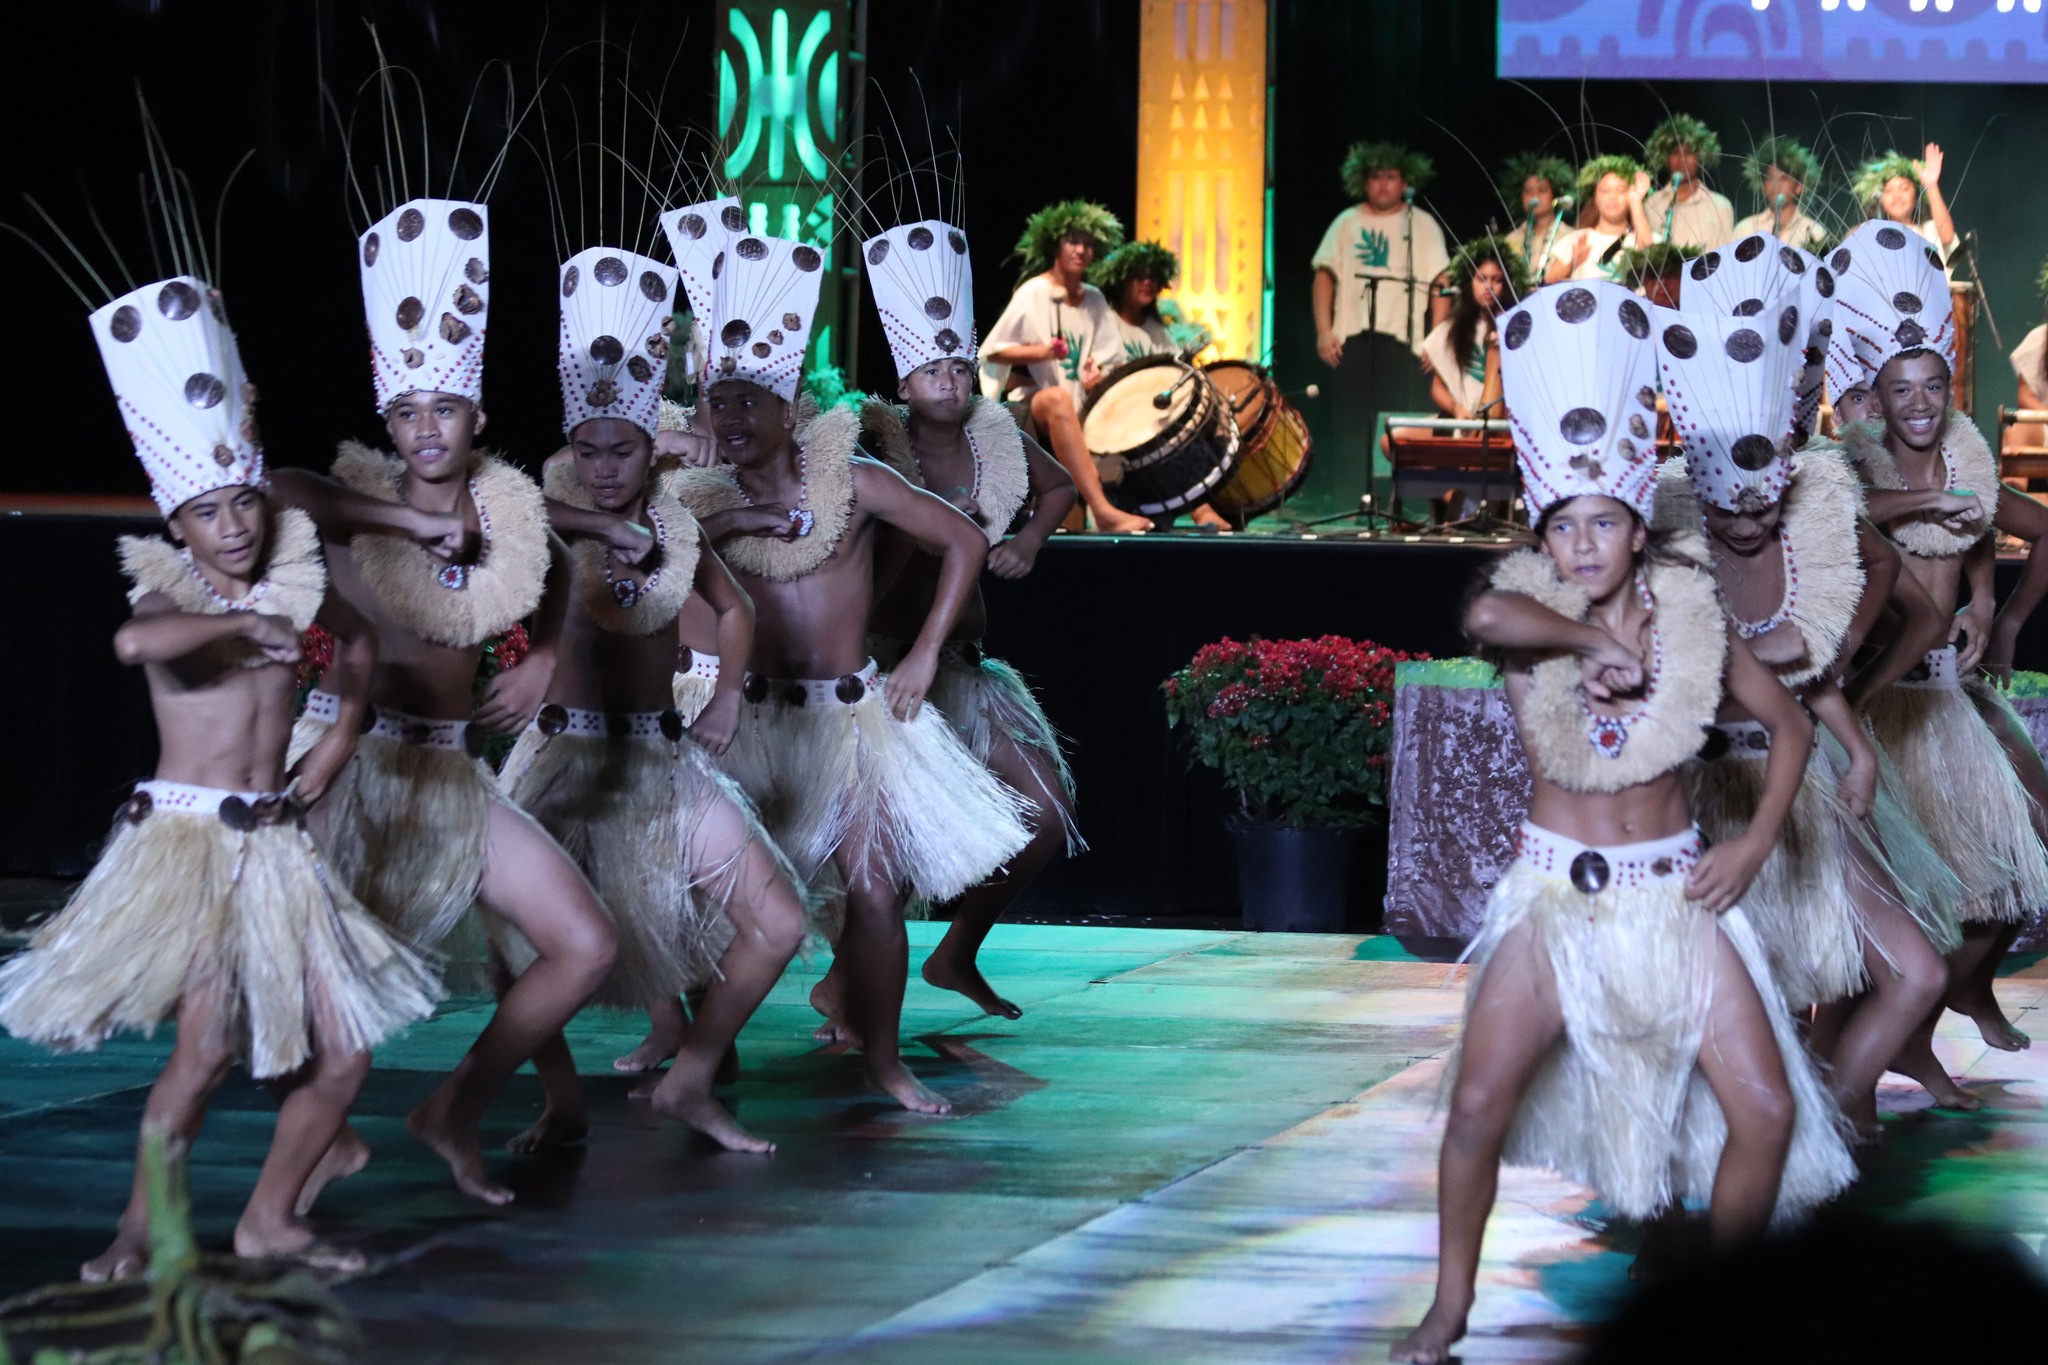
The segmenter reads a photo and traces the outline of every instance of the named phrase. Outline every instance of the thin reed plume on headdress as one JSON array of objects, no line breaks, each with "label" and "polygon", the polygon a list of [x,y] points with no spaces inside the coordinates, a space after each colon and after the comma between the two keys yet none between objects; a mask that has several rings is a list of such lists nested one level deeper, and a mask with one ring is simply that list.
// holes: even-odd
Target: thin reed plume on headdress
[{"label": "thin reed plume on headdress", "polygon": [[[90,312],[89,321],[135,453],[149,475],[154,499],[166,515],[204,492],[264,483],[264,458],[255,425],[256,390],[248,381],[219,288],[220,231],[228,186],[223,186],[214,216],[211,244],[188,176],[176,168],[138,85],[136,94],[147,170],[138,177],[140,221],[121,228],[139,265],[146,249],[149,273],[138,279],[116,239],[89,200],[84,210],[105,255],[100,265],[36,198],[23,196],[70,263],[34,235],[13,224],[0,225],[38,252]],[[227,179],[231,184],[249,158],[246,154]]]},{"label": "thin reed plume on headdress", "polygon": [[[425,86],[414,73],[387,60],[374,26],[370,27],[380,66],[358,89],[355,106],[345,118],[330,99],[344,142],[345,167],[363,229],[357,241],[378,413],[412,392],[447,392],[480,403],[490,288],[489,195],[501,173],[523,117],[508,65],[486,62],[471,90],[453,145],[435,142]],[[472,144],[473,124],[493,106],[482,98],[487,84],[502,79],[504,101],[495,128],[487,118],[479,147]],[[365,94],[375,97],[375,154],[358,152],[358,128]]]},{"label": "thin reed plume on headdress", "polygon": [[548,72],[536,71],[536,146],[548,186],[557,248],[560,313],[558,364],[566,432],[594,418],[620,418],[652,434],[657,428],[671,340],[667,324],[680,303],[678,270],[654,256],[664,235],[661,215],[675,195],[694,191],[701,179],[663,129],[662,113],[673,60],[650,100],[636,94],[631,43],[619,45],[603,35],[564,54]]},{"label": "thin reed plume on headdress", "polygon": [[1347,194],[1357,200],[1365,200],[1368,177],[1375,171],[1392,169],[1401,172],[1408,187],[1419,193],[1434,177],[1435,167],[1431,157],[1396,143],[1369,140],[1352,143],[1340,168],[1340,177]]}]

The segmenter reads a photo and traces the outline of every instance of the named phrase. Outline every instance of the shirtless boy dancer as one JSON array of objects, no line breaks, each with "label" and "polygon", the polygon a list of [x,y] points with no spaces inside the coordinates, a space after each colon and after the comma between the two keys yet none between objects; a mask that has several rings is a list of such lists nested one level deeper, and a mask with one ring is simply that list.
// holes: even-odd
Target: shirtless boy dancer
[{"label": "shirtless boy dancer", "polygon": [[[951,1106],[912,1074],[899,1055],[897,1034],[908,965],[902,910],[911,891],[941,904],[986,878],[1029,842],[1016,798],[976,762],[937,713],[921,710],[944,643],[965,608],[988,551],[982,530],[957,510],[856,453],[857,410],[799,411],[794,398],[819,290],[822,255],[813,247],[739,232],[729,234],[712,292],[707,369],[696,424],[708,427],[727,469],[685,471],[679,487],[757,606],[754,667],[742,690],[748,704],[724,765],[756,801],[771,832],[808,882],[830,863],[845,887],[846,913],[836,955],[845,961],[845,1019],[866,1050],[870,1078],[906,1108],[938,1114]],[[899,666],[885,680],[865,650],[878,523],[944,550],[933,608]]]},{"label": "shirtless boy dancer", "polygon": [[[1922,239],[1893,223],[1870,222],[1857,229],[1829,260],[1838,281],[1836,329],[1872,369],[1872,387],[1881,420],[1844,427],[1840,438],[1866,484],[1870,516],[1898,542],[1906,564],[1945,615],[1954,613],[1967,577],[1971,601],[1954,619],[1950,646],[1928,654],[1922,673],[1872,696],[1868,709],[1875,729],[1912,791],[1924,827],[1970,892],[1962,908],[1964,944],[1950,959],[1949,1007],[1972,1017],[1987,1044],[2011,1051],[2030,1041],[2005,1018],[1992,990],[1996,969],[2020,926],[2048,902],[2048,859],[2041,842],[2048,773],[1995,692],[1969,680],[1996,636],[2015,634],[2037,599],[2048,514],[2023,495],[2001,489],[1995,460],[1971,421],[1948,405],[1953,336],[1940,260]],[[1994,527],[2035,541],[2025,579],[2035,584],[1994,621]],[[1950,1103],[1975,1108],[1974,1100],[1945,1081],[1925,1044],[1932,1020],[1895,1066]]]},{"label": "shirtless boy dancer", "polygon": [[[1442,1363],[1465,1330],[1500,1162],[1542,1165],[1592,1187],[1617,1215],[1648,1218],[1688,1195],[1709,1198],[1708,1224],[1718,1245],[1737,1243],[1832,1196],[1855,1177],[1839,1121],[1771,980],[1762,942],[1736,905],[1770,852],[1800,783],[1813,724],[1726,621],[1697,536],[1653,545],[1646,526],[1655,482],[1652,328],[1645,307],[1618,285],[1599,282],[1545,287],[1503,319],[1503,382],[1539,549],[1507,555],[1465,617],[1474,639],[1505,654],[1504,683],[1535,782],[1515,861],[1494,889],[1472,959],[1465,1019],[1439,1169],[1440,1247],[1436,1297],[1422,1323],[1390,1352],[1394,1361]],[[1692,823],[1680,774],[1725,696],[1734,698],[1769,736],[1761,794],[1746,830],[1708,849]]]},{"label": "shirtless boy dancer", "polygon": [[[514,1196],[484,1170],[478,1129],[487,1104],[517,1069],[583,1005],[613,965],[614,934],[586,879],[535,822],[498,796],[493,776],[478,758],[485,732],[518,733],[546,699],[566,596],[566,555],[550,537],[539,488],[519,470],[472,446],[487,420],[481,406],[482,352],[489,286],[487,209],[473,202],[416,200],[398,207],[361,236],[359,251],[379,408],[397,456],[344,443],[331,480],[296,471],[280,472],[279,493],[310,512],[328,535],[327,560],[338,592],[375,624],[379,655],[372,691],[377,720],[317,814],[334,864],[371,909],[416,943],[439,944],[477,902],[517,930],[539,955],[504,996],[491,1022],[453,1073],[408,1119],[413,1135],[448,1161],[459,1189],[474,1198],[501,1205]],[[470,696],[484,642],[541,607],[528,660],[494,678],[481,707]],[[446,564],[384,528],[413,521],[441,524],[458,517],[477,547]],[[312,694],[294,747],[308,744],[342,722],[331,694]],[[551,560],[558,585],[542,606]]]},{"label": "shirtless boy dancer", "polygon": [[[970,266],[963,234],[941,221],[896,226],[864,244],[868,278],[891,345],[903,408],[872,398],[862,408],[867,444],[910,482],[949,501],[978,524],[989,543],[988,568],[1002,578],[1022,578],[1078,499],[1066,471],[1016,426],[1005,406],[978,396]],[[1072,781],[1055,730],[1018,672],[981,652],[987,609],[977,586],[942,648],[930,698],[973,753],[1027,803],[1031,841],[1002,874],[966,892],[952,906],[949,930],[921,967],[927,984],[960,992],[988,1013],[1015,1019],[1023,1012],[988,985],[975,960],[990,930],[1061,846],[1077,850]],[[903,565],[875,606],[870,629],[878,659],[890,667],[922,629],[936,600],[942,560],[921,549],[899,557]],[[1008,532],[1021,513],[1026,517],[1014,536]],[[935,319],[939,301],[951,309]]]},{"label": "shirtless boy dancer", "polygon": [[[62,914],[38,931],[28,951],[0,967],[0,1023],[15,1035],[61,1049],[93,1049],[114,1031],[146,1031],[175,1018],[176,1047],[145,1103],[142,1133],[165,1135],[170,1156],[179,1160],[199,1134],[209,1100],[237,1059],[283,1098],[271,1149],[232,1238],[240,1256],[285,1256],[328,1270],[360,1269],[361,1255],[322,1246],[302,1217],[325,1180],[313,1178],[368,1073],[372,1047],[431,1011],[440,993],[432,971],[325,873],[302,816],[349,760],[366,703],[374,644],[365,622],[328,594],[318,537],[304,514],[271,505],[254,420],[254,397],[215,291],[189,273],[142,287],[99,308],[90,322],[169,537],[124,537],[120,548],[134,614],[113,640],[120,661],[144,667],[161,744],[156,772],[124,805],[102,858]],[[317,618],[335,634],[337,707],[344,723],[286,770],[301,633]],[[93,1282],[139,1274],[148,1256],[150,1212],[140,1164],[113,1245],[81,1269]]]},{"label": "shirtless boy dancer", "polygon": [[[657,1109],[734,1150],[772,1152],[773,1144],[747,1134],[711,1095],[714,1077],[726,1051],[803,941],[806,915],[791,872],[755,821],[749,803],[714,766],[740,723],[740,682],[751,645],[752,607],[718,558],[701,545],[699,529],[666,480],[650,476],[662,370],[647,351],[675,294],[676,271],[628,251],[600,247],[580,252],[562,266],[561,376],[569,452],[548,461],[546,487],[555,505],[651,528],[659,547],[646,569],[621,568],[601,541],[578,544],[558,663],[544,704],[504,766],[500,782],[509,797],[542,821],[589,873],[619,934],[619,957],[598,1001],[627,1008],[671,1007],[684,991],[706,986],[694,1023],[675,1040],[676,1064],[648,1094]],[[712,615],[718,656],[731,663],[688,735],[673,703],[680,607],[695,599]],[[546,1147],[583,1136],[582,1100],[566,1044],[554,1039],[535,1060],[548,1092],[548,1114],[521,1145]],[[533,952],[514,935],[500,939],[511,966],[524,969]],[[608,352],[605,338],[634,338],[632,355]]]}]

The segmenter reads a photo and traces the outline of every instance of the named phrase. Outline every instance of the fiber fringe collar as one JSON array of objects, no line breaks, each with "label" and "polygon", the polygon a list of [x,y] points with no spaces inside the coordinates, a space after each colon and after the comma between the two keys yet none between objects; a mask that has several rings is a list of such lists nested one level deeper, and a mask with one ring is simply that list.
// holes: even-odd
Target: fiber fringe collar
[{"label": "fiber fringe collar", "polygon": [[[860,431],[860,410],[852,406],[836,406],[823,412],[808,395],[799,395],[795,442],[804,456],[806,503],[814,518],[811,534],[787,543],[767,536],[729,536],[717,547],[722,560],[739,572],[779,582],[794,582],[819,568],[831,557],[850,522],[854,499],[852,460]],[[675,487],[682,504],[700,519],[748,505],[731,466],[712,469],[685,468],[677,473]]]},{"label": "fiber fringe collar", "polygon": [[[1030,470],[1020,431],[1005,405],[975,395],[964,423],[977,461],[975,499],[982,512],[982,528],[991,546],[1000,544],[1030,494]],[[861,405],[863,432],[872,438],[882,459],[916,487],[925,488],[910,441],[907,407],[870,397]]]},{"label": "fiber fringe collar", "polygon": [[[542,492],[529,476],[493,455],[479,453],[471,475],[480,519],[489,528],[479,560],[470,566],[466,587],[455,591],[442,586],[436,577],[443,564],[414,542],[394,535],[368,534],[353,536],[350,547],[357,569],[382,603],[405,627],[426,640],[462,649],[481,644],[533,612],[541,597],[549,564],[548,529]],[[334,478],[355,491],[393,504],[401,501],[399,486],[406,467],[401,459],[352,442],[343,442],[333,468]]]},{"label": "fiber fringe collar", "polygon": [[[658,563],[631,607],[621,607],[607,578],[608,545],[582,538],[570,546],[574,583],[580,604],[603,631],[644,637],[672,624],[692,591],[701,548],[700,528],[676,495],[672,475],[651,473],[645,501],[661,547]],[[595,505],[571,462],[559,462],[546,468],[543,489],[549,498],[591,511]]]},{"label": "fiber fringe collar", "polygon": [[[1592,745],[1578,659],[1568,654],[1548,656],[1532,667],[1532,683],[1517,720],[1532,766],[1551,782],[1572,791],[1610,793],[1641,785],[1672,771],[1698,752],[1721,701],[1728,631],[1711,576],[1702,566],[1706,548],[1697,536],[1687,536],[1673,546],[1693,563],[1689,566],[1652,563],[1647,571],[1653,606],[1653,628],[1662,657],[1650,681],[1651,691],[1631,722],[1627,742],[1617,757],[1607,757]],[[1523,594],[1573,620],[1585,620],[1591,605],[1584,590],[1562,579],[1547,556],[1535,549],[1507,555],[1490,576],[1493,590]]]},{"label": "fiber fringe collar", "polygon": [[[1788,688],[1802,687],[1827,673],[1855,616],[1867,581],[1858,549],[1857,522],[1862,510],[1862,494],[1847,466],[1830,450],[1798,452],[1793,457],[1793,473],[1782,501],[1781,526],[1787,558],[1786,588],[1790,603],[1789,623],[1798,629],[1808,648],[1804,663],[1775,670]],[[1698,533],[1703,524],[1703,510],[1680,461],[1672,460],[1661,467],[1654,521],[1657,530]]]},{"label": "fiber fringe collar", "polygon": [[[242,599],[232,604],[215,593],[201,578],[184,551],[156,536],[124,536],[117,541],[122,571],[131,583],[127,598],[132,606],[154,592],[167,596],[182,613],[218,615],[234,611],[255,611],[287,617],[301,635],[311,626],[325,598],[328,582],[322,546],[312,519],[300,509],[273,505],[271,541],[263,576]],[[263,667],[268,661],[252,642],[230,641],[231,656],[241,668]]]},{"label": "fiber fringe collar", "polygon": [[[1984,439],[1970,417],[1950,407],[1944,425],[1941,450],[1948,472],[1947,487],[1970,490],[1988,505],[1987,515],[1962,533],[1951,531],[1937,521],[1914,519],[1893,522],[1884,528],[1903,550],[1924,558],[1950,558],[1964,553],[1991,530],[2001,483],[1998,466]],[[1879,490],[1904,490],[1907,486],[1883,440],[1883,425],[1880,420],[1848,424],[1839,435],[1841,445],[1871,488]]]}]

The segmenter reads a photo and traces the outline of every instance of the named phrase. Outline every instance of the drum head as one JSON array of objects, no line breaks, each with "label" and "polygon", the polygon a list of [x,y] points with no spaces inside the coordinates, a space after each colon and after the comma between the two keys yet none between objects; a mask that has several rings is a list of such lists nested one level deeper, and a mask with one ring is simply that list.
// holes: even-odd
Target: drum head
[{"label": "drum head", "polygon": [[[1084,442],[1091,453],[1100,456],[1118,456],[1132,464],[1190,421],[1194,409],[1206,400],[1209,391],[1197,382],[1182,382],[1194,371],[1170,355],[1143,357],[1113,369],[1089,397],[1083,412]],[[1158,405],[1160,395],[1168,395],[1164,408]]]}]

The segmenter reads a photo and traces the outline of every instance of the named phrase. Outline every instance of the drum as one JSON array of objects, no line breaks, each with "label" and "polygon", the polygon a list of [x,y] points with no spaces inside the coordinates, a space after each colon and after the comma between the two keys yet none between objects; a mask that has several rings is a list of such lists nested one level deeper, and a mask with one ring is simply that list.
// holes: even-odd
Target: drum
[{"label": "drum", "polygon": [[1263,368],[1245,360],[1218,360],[1203,368],[1239,427],[1242,453],[1237,471],[1210,500],[1216,510],[1239,526],[1277,507],[1294,492],[1308,472],[1314,447],[1304,419],[1282,397],[1278,385]]},{"label": "drum", "polygon": [[1207,376],[1169,354],[1139,357],[1112,370],[1089,396],[1081,414],[1085,444],[1095,457],[1109,500],[1121,509],[1148,517],[1176,513],[1205,500],[1237,469],[1240,447],[1238,428]]},{"label": "drum", "polygon": [[1973,283],[1953,280],[1950,284],[1954,325],[1955,355],[1951,384],[1951,403],[1966,415],[1974,411],[1974,359],[1975,318],[1978,304],[1977,286]]}]

